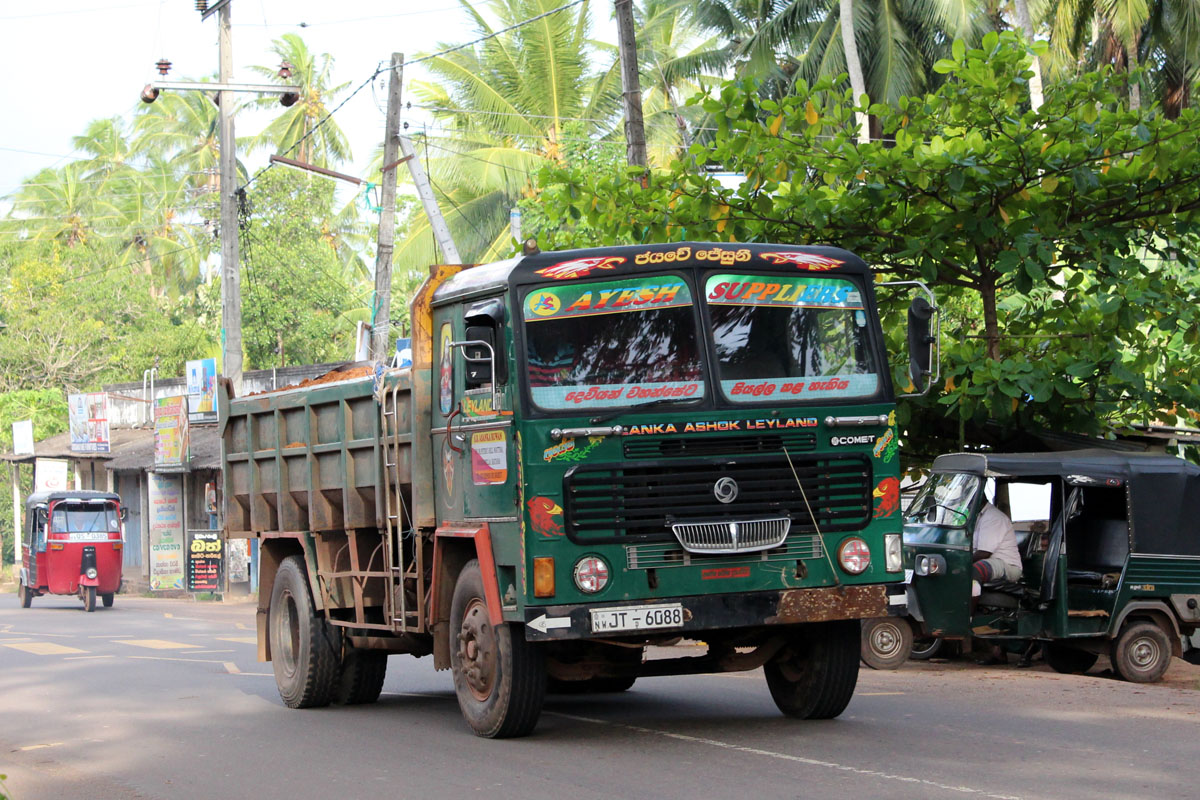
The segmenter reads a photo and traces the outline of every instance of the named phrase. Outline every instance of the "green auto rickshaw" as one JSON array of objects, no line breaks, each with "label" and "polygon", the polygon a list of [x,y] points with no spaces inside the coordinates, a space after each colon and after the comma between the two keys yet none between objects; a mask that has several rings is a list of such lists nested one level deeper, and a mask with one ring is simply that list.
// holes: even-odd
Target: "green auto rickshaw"
[{"label": "green auto rickshaw", "polygon": [[[1012,454],[966,453],[942,455],[904,515],[904,550],[911,570],[908,601],[909,619],[918,647],[971,637],[1019,651],[1040,640],[1046,662],[1059,673],[1085,672],[1102,653],[1110,657],[1114,671],[1129,682],[1154,682],[1163,676],[1173,655],[1200,665],[1200,467],[1181,459],[1158,454],[1081,450],[1055,453]],[[1022,581],[987,583],[973,592],[973,536],[989,479],[994,482],[998,505],[1011,505],[1022,560]],[[876,632],[881,643],[903,647],[906,630]]]}]

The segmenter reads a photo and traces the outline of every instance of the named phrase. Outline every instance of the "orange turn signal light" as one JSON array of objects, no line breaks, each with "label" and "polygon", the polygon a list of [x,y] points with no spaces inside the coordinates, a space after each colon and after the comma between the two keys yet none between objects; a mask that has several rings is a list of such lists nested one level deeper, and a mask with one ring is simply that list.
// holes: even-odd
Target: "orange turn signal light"
[{"label": "orange turn signal light", "polygon": [[534,567],[534,596],[540,598],[553,597],[555,592],[554,557],[535,557],[533,561]]},{"label": "orange turn signal light", "polygon": [[49,549],[55,551],[64,549],[64,544],[56,542],[49,542]]}]

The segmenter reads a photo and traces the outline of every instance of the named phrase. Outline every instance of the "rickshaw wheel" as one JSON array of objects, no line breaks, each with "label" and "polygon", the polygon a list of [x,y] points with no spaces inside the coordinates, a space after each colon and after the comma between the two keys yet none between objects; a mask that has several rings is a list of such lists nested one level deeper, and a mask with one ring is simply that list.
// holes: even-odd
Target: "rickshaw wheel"
[{"label": "rickshaw wheel", "polygon": [[1169,666],[1172,655],[1172,647],[1170,639],[1160,626],[1152,622],[1139,622],[1126,625],[1112,647],[1112,665],[1117,674],[1128,682],[1149,683],[1159,681]]},{"label": "rickshaw wheel", "polygon": [[114,601],[114,596],[112,593],[102,594],[101,597],[102,603],[105,608],[112,608]]},{"label": "rickshaw wheel", "polygon": [[863,662],[873,669],[882,670],[896,669],[908,659],[912,648],[913,630],[906,620],[893,617],[863,620],[862,631],[861,657]]},{"label": "rickshaw wheel", "polygon": [[32,597],[32,591],[20,581],[18,583],[18,597],[20,601],[21,607],[27,609],[31,607]]},{"label": "rickshaw wheel", "polygon": [[913,641],[909,657],[914,660],[927,660],[938,656],[947,646],[946,641],[940,637],[924,637]]},{"label": "rickshaw wheel", "polygon": [[85,587],[83,599],[85,611],[90,612],[94,612],[96,605],[96,587],[92,586]]},{"label": "rickshaw wheel", "polygon": [[1043,654],[1045,662],[1057,672],[1064,674],[1079,674],[1087,672],[1097,661],[1098,654],[1055,642],[1046,642],[1043,646]]},{"label": "rickshaw wheel", "polygon": [[841,714],[853,696],[859,671],[861,630],[857,620],[807,624],[800,629],[791,643],[763,667],[772,698],[782,713],[795,719],[832,719]]}]

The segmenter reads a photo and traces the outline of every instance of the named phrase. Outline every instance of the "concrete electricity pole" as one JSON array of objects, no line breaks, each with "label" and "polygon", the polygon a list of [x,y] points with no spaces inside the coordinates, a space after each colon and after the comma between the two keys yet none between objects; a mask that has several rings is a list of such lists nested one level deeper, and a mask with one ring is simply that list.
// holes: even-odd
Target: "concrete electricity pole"
[{"label": "concrete electricity pole", "polygon": [[632,0],[615,0],[615,8],[618,30],[618,43],[621,66],[622,93],[625,115],[625,128],[627,144],[627,161],[629,165],[645,167],[647,163],[646,148],[634,23],[632,9]]},{"label": "concrete electricity pole", "polygon": [[[240,395],[242,388],[242,351],[241,306],[237,204],[236,142],[234,134],[233,92],[245,92],[281,95],[281,103],[288,107],[296,103],[301,87],[270,84],[235,84],[231,82],[232,74],[231,0],[219,0],[210,7],[207,0],[197,0],[196,5],[204,20],[218,12],[219,83],[155,81],[144,87],[141,97],[145,103],[155,102],[161,90],[217,92],[219,116],[220,229],[222,261],[222,316],[223,374],[231,380],[235,394]],[[156,65],[164,77],[171,65],[165,58]],[[290,66],[285,63],[280,69],[280,77],[290,77]]]},{"label": "concrete electricity pole", "polygon": [[396,172],[398,164],[403,64],[403,54],[393,52],[391,62],[383,160],[380,221],[378,229],[373,318],[371,335],[370,358],[374,360],[386,360],[390,327],[390,311],[392,287],[392,266],[397,177]]}]

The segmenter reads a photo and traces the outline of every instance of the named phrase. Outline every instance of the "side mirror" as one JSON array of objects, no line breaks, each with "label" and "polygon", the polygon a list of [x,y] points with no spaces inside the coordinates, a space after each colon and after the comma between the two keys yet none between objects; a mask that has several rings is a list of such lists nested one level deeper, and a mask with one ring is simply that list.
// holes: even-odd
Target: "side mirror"
[{"label": "side mirror", "polygon": [[468,326],[465,332],[466,341],[462,343],[463,356],[465,363],[465,384],[467,390],[478,388],[493,382],[495,371],[494,355],[495,347],[495,330],[488,326]]},{"label": "side mirror", "polygon": [[914,574],[920,576],[929,576],[947,573],[947,565],[944,557],[937,554],[918,554],[914,560]]},{"label": "side mirror", "polygon": [[128,516],[128,510],[126,507],[122,506],[119,511],[118,517],[121,521],[125,521]]},{"label": "side mirror", "polygon": [[36,520],[38,525],[45,525],[47,521],[48,517],[48,513],[47,509],[43,508],[36,508]]},{"label": "side mirror", "polygon": [[935,340],[931,333],[930,320],[936,310],[924,297],[915,297],[908,310],[907,338],[909,353],[909,371],[910,377],[918,392],[923,393],[928,389],[927,383],[931,374],[932,352]]}]

